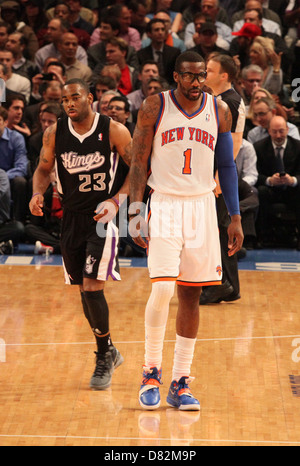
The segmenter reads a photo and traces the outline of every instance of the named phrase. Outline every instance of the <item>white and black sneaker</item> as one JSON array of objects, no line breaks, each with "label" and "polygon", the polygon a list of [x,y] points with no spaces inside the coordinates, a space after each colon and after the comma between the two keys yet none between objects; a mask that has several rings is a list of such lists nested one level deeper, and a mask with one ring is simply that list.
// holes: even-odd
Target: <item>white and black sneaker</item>
[{"label": "white and black sneaker", "polygon": [[91,379],[90,384],[90,388],[94,390],[104,390],[110,387],[111,383],[112,375],[115,369],[123,363],[124,359],[120,353],[115,347],[111,347],[111,349],[103,355],[96,352],[96,366],[95,371]]}]

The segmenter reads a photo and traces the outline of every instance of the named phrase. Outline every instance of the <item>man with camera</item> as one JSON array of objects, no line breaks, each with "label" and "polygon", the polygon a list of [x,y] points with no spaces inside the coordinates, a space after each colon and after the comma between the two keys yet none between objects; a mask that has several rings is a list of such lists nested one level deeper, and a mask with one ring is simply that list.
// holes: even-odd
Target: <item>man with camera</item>
[{"label": "man with camera", "polygon": [[55,81],[59,82],[63,86],[66,81],[66,77],[65,72],[66,74],[65,66],[59,61],[49,60],[44,67],[43,72],[39,73],[33,77],[32,82],[32,96],[35,101],[39,101],[41,98],[40,88],[44,82],[48,82]]}]

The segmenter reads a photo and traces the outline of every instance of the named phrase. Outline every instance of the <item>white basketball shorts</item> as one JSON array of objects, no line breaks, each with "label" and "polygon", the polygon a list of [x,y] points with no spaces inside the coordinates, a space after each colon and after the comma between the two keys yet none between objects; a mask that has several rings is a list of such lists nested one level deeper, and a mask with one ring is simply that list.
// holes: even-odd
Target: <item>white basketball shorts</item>
[{"label": "white basketball shorts", "polygon": [[191,286],[204,286],[221,284],[222,276],[222,267],[219,234],[217,219],[215,195],[211,193],[202,196],[185,198],[161,194],[153,191],[149,199],[148,206],[149,232],[148,265],[150,277],[153,282],[166,280],[175,281],[180,285]]}]

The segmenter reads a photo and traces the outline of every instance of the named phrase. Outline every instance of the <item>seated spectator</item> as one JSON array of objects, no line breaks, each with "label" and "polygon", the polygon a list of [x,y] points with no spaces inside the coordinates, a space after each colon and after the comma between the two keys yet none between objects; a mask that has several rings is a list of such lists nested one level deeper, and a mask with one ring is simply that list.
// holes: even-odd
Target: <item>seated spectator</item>
[{"label": "seated spectator", "polygon": [[34,62],[25,58],[23,54],[24,50],[26,46],[26,40],[24,34],[17,32],[13,32],[15,33],[9,35],[6,45],[6,49],[12,52],[14,60],[12,67],[13,72],[21,75],[30,80],[36,75],[39,71]]},{"label": "seated spectator", "polygon": [[13,219],[25,223],[26,217],[28,210],[27,181],[26,177],[28,172],[28,165],[27,152],[24,137],[16,131],[8,129],[6,126],[7,125],[8,113],[4,107],[0,107],[0,168],[6,172],[10,182],[11,193],[13,202]]},{"label": "seated spectator", "polygon": [[228,51],[232,40],[232,32],[231,28],[223,23],[217,21],[213,21],[210,17],[205,15],[201,12],[197,12],[194,17],[193,22],[189,23],[185,29],[184,38],[185,45],[189,49],[193,47],[198,44],[199,40],[199,32],[203,23],[207,22],[212,23],[215,25],[218,35],[216,45],[221,48]]},{"label": "seated spectator", "polygon": [[147,20],[146,22],[147,6],[147,2],[144,0],[132,0],[128,3],[128,7],[131,14],[131,27],[132,27],[138,31],[140,35],[140,37],[142,37],[146,30]]},{"label": "seated spectator", "polygon": [[60,235],[63,212],[57,188],[57,184],[54,170],[51,175],[51,182],[44,196],[44,217],[39,217],[31,215],[30,217],[30,221],[25,227],[25,232],[29,241],[35,245],[34,254],[40,254],[44,253],[53,254],[61,254],[60,243]]},{"label": "seated spectator", "polygon": [[107,112],[108,116],[112,118],[113,120],[118,122],[122,124],[128,128],[132,136],[134,130],[135,124],[131,122],[127,122],[130,115],[130,108],[129,103],[126,97],[122,96],[113,96],[109,102]]},{"label": "seated spectator", "polygon": [[194,16],[195,14],[200,12],[204,14],[205,16],[209,17],[212,22],[219,22],[231,27],[231,25],[227,13],[224,8],[220,6],[218,0],[194,0],[188,7],[184,9],[183,14],[183,29],[185,29],[188,24],[193,22]]},{"label": "seated spectator", "polygon": [[108,109],[109,103],[112,98],[112,97],[119,96],[121,95],[116,91],[112,90],[110,90],[105,92],[104,92],[99,102],[98,109],[99,107],[99,113],[104,115],[108,115]]},{"label": "seated spectator", "polygon": [[114,38],[109,40],[106,44],[106,60],[109,65],[117,65],[121,72],[121,78],[117,89],[125,96],[134,90],[137,79],[137,73],[134,68],[128,66],[126,62],[126,58],[128,49],[128,45],[123,39],[119,38]]},{"label": "seated spectator", "polygon": [[4,64],[7,68],[6,85],[7,89],[12,91],[23,95],[27,103],[29,103],[30,96],[31,90],[31,85],[30,80],[18,74],[13,72],[13,68],[14,60],[13,53],[9,50],[0,51],[0,63]]},{"label": "seated spectator", "polygon": [[262,18],[262,25],[267,32],[275,33],[280,36],[282,35],[282,24],[280,18],[276,12],[269,8],[264,8],[262,5],[263,1],[253,0],[247,0],[245,4],[245,8],[235,13],[232,18],[233,30],[235,31],[239,30],[242,26],[245,18],[246,13],[251,10],[257,10]]},{"label": "seated spectator", "polygon": [[165,25],[163,21],[159,19],[152,19],[148,24],[147,32],[151,40],[151,44],[149,46],[142,49],[138,52],[138,59],[141,66],[146,60],[153,60],[157,63],[159,71],[159,75],[167,80],[171,86],[173,83],[173,72],[177,58],[181,53],[178,48],[169,46],[165,44]]},{"label": "seated spectator", "polygon": [[105,92],[111,90],[116,91],[117,89],[117,85],[116,81],[113,77],[100,75],[98,79],[95,84],[95,95],[96,99],[93,103],[92,106],[93,110],[99,113],[100,113],[100,101],[102,97]]},{"label": "seated spectator", "polygon": [[252,44],[250,48],[250,63],[261,67],[263,71],[263,75],[262,86],[266,89],[272,94],[278,94],[282,91],[283,79],[283,73],[281,69],[281,57],[282,53],[277,54],[274,49],[274,44],[272,39],[261,37],[256,37]]},{"label": "seated spectator", "polygon": [[140,68],[140,72],[138,76],[138,80],[140,85],[139,89],[134,91],[127,95],[127,97],[130,103],[130,111],[135,112],[139,109],[142,103],[147,96],[148,82],[151,77],[158,77],[159,75],[158,67],[156,62],[152,60],[147,60],[149,61],[144,62]]},{"label": "seated spectator", "polygon": [[197,45],[189,50],[195,51],[201,55],[206,60],[211,53],[218,52],[224,54],[230,54],[226,50],[219,47],[216,44],[218,36],[216,26],[210,22],[205,22],[207,23],[202,23],[198,33]]},{"label": "seated spectator", "polygon": [[1,15],[2,19],[10,25],[11,29],[11,33],[16,31],[20,32],[25,36],[27,43],[26,49],[24,51],[24,56],[29,59],[33,61],[36,53],[39,48],[39,45],[37,37],[33,29],[28,25],[22,21],[20,21],[21,11],[21,6],[19,2],[11,0],[1,2]]},{"label": "seated spectator", "polygon": [[40,87],[39,89],[41,93],[41,101],[31,105],[29,105],[25,108],[24,117],[24,121],[28,126],[33,135],[36,131],[36,126],[38,126],[39,120],[40,105],[43,103],[52,102],[61,103],[62,89],[62,85],[57,81],[45,81]]},{"label": "seated spectator", "polygon": [[6,43],[8,39],[9,34],[12,33],[12,29],[11,26],[7,23],[3,21],[0,21],[0,50],[4,50],[6,47]]},{"label": "seated spectator", "polygon": [[168,90],[169,89],[169,85],[168,84],[163,78],[159,77],[153,77],[151,78],[150,78],[147,84],[146,96],[155,95]]},{"label": "seated spectator", "polygon": [[66,79],[66,72],[64,64],[52,57],[49,57],[46,61],[42,72],[33,77],[32,82],[32,86],[31,103],[39,103],[42,99],[42,93],[45,88],[47,84],[53,81],[57,83],[61,86],[65,85]]},{"label": "seated spectator", "polygon": [[29,127],[23,121],[24,112],[25,106],[25,100],[22,94],[16,94],[8,97],[4,103],[3,102],[3,107],[7,109],[8,114],[7,125],[8,129],[17,131],[22,135],[27,143],[28,138],[32,135]]},{"label": "seated spectator", "polygon": [[[268,242],[273,237],[271,229],[272,227],[272,211],[271,206],[278,203],[286,205],[288,210],[294,212],[299,236],[300,229],[300,141],[288,136],[289,129],[284,118],[279,116],[274,116],[271,120],[269,127],[269,136],[266,138],[254,144],[257,157],[258,180],[257,184],[260,206],[257,226],[261,241]],[[300,250],[300,238],[298,235],[298,250]]]},{"label": "seated spectator", "polygon": [[[98,1],[96,0],[82,0],[82,5],[80,11],[80,17],[94,26],[97,24],[99,15],[98,14],[98,4],[97,6]],[[47,16],[51,19],[56,16],[55,15],[55,7],[64,3],[67,5],[69,12],[71,11],[70,4],[70,2],[64,2],[63,0],[59,0],[55,6],[51,8],[47,9]],[[53,5],[53,1],[49,0],[48,4]],[[48,7],[47,4],[46,7]]]},{"label": "seated spectator", "polygon": [[252,144],[243,138],[243,140],[239,152],[236,158],[236,164],[239,178],[244,180],[249,185],[253,187],[256,185],[258,177],[257,166],[257,158],[256,153]]},{"label": "seated spectator", "polygon": [[66,81],[76,77],[77,78],[81,79],[90,84],[92,77],[92,70],[86,65],[80,62],[76,57],[79,44],[78,43],[78,39],[76,35],[70,32],[65,32],[62,36],[59,48],[61,56],[60,55],[60,60],[63,64],[65,68],[65,77]]},{"label": "seated spectator", "polygon": [[230,53],[234,56],[238,56],[239,57],[241,69],[245,68],[245,67],[250,65],[250,48],[254,40],[257,36],[261,36],[262,32],[261,27],[255,24],[248,23],[245,23],[240,30],[232,33],[232,35],[236,36],[232,41],[229,49]]},{"label": "seated spectator", "polygon": [[255,150],[252,144],[243,139],[239,152],[236,158],[236,163],[239,180],[239,190],[240,206],[244,236],[244,247],[247,249],[252,249],[256,246],[257,240],[256,229],[255,225],[258,211],[259,202],[257,189],[255,187],[258,178],[257,165],[257,158]]},{"label": "seated spectator", "polygon": [[282,116],[287,120],[289,120],[289,115],[293,116],[293,109],[288,108],[281,104],[277,96],[271,95],[270,92],[263,88],[257,87],[253,92],[247,113],[246,124],[244,135],[247,140],[247,135],[249,131],[258,125],[258,124],[253,115],[253,105],[257,103],[261,98],[267,98],[275,101],[276,105],[276,114]]},{"label": "seated spectator", "polygon": [[[253,106],[253,117],[258,126],[250,130],[247,137],[248,141],[252,144],[263,139],[268,136],[269,127],[272,119],[277,113],[277,107],[276,103],[272,97],[272,99],[266,98],[260,98]],[[298,128],[293,124],[287,121],[288,135],[295,139],[300,140],[299,132]],[[284,120],[287,120],[286,115]]]},{"label": "seated spectator", "polygon": [[[165,10],[160,10],[155,14],[154,18],[163,20],[165,24],[166,34],[165,41],[166,45],[180,49],[182,53],[183,52],[187,49],[186,48],[184,41],[180,39],[178,35],[174,32],[172,32],[171,27],[171,21],[169,13]],[[142,47],[144,48],[151,44],[151,39],[148,37],[144,37],[142,41]]]},{"label": "seated spectator", "polygon": [[[99,37],[93,41],[93,36],[91,39],[91,46],[89,47],[87,52],[88,56],[88,63],[89,67],[93,70],[94,77],[95,77],[94,81],[97,79],[106,61],[106,43],[111,39],[115,37],[119,37],[120,30],[120,26],[119,22],[115,17],[105,14],[101,19],[99,30]],[[138,68],[139,64],[137,56],[137,52],[133,46],[128,45],[128,49],[126,58],[126,62],[130,67]]]},{"label": "seated spectator", "polygon": [[94,30],[94,28],[93,24],[82,17],[81,12],[82,8],[82,4],[81,0],[65,0],[66,5],[69,7],[70,12],[68,18],[69,23],[70,22],[71,26],[75,27],[76,29],[80,29],[85,31],[91,36]]},{"label": "seated spectator", "polygon": [[11,200],[10,183],[7,174],[4,170],[0,169],[0,255],[5,255],[12,254],[14,250],[14,246],[16,246],[24,235],[24,227],[22,223],[17,221],[11,220]]},{"label": "seated spectator", "polygon": [[182,14],[178,12],[172,10],[171,7],[172,1],[170,0],[152,0],[151,3],[150,8],[150,12],[145,16],[150,20],[157,16],[156,15],[158,12],[163,10],[166,11],[170,18],[171,28],[171,32],[176,34],[181,31],[182,25]]},{"label": "seated spectator", "polygon": [[259,66],[255,65],[249,65],[241,70],[241,82],[240,86],[239,91],[245,103],[246,107],[250,104],[251,98],[254,91],[257,87],[262,87],[263,77],[263,70]]},{"label": "seated spectator", "polygon": [[46,28],[49,20],[44,7],[44,3],[39,0],[20,0],[23,7],[22,21],[32,29],[35,33],[38,39],[40,31]]},{"label": "seated spectator", "polygon": [[107,8],[104,14],[116,18],[120,25],[120,30],[118,36],[127,42],[128,46],[132,46],[138,52],[141,48],[141,38],[139,32],[131,26],[131,15],[130,11],[126,5],[119,4],[115,4]]},{"label": "seated spectator", "polygon": [[[291,49],[288,48],[283,38],[272,31],[266,31],[263,26],[263,20],[261,12],[258,10],[247,10],[244,15],[244,23],[239,31],[232,32],[232,36],[236,36],[230,44],[230,52],[234,55],[238,55],[241,62],[241,66],[242,68],[250,64],[250,60],[249,53],[253,40],[258,36],[266,37],[272,39],[274,43],[275,52],[278,54],[282,51],[282,69],[288,71],[294,59],[294,55]],[[242,36],[244,40],[241,39]]]},{"label": "seated spectator", "polygon": [[[56,8],[51,9],[51,13],[47,13],[49,18],[53,19],[57,18],[63,21],[64,25],[68,25],[68,32],[72,32],[77,36],[79,45],[83,47],[86,51],[90,44],[91,35],[83,29],[79,29],[71,25],[71,11],[69,7],[63,0],[59,0],[55,7]],[[42,29],[40,29],[37,35],[39,42],[41,48],[48,43],[46,39],[47,39],[46,32],[47,34],[47,24],[46,27]]]},{"label": "seated spectator", "polygon": [[[35,63],[41,72],[48,57],[52,57],[58,60],[60,56],[59,45],[61,41],[63,34],[68,31],[69,27],[69,23],[64,23],[61,19],[56,18],[49,21],[46,35],[49,43],[43,47],[39,49],[35,56]],[[76,58],[84,64],[87,65],[87,52],[80,46],[78,46]]]},{"label": "seated spectator", "polygon": [[30,163],[31,173],[33,174],[38,164],[41,148],[42,150],[43,139],[43,135],[46,129],[56,123],[58,119],[62,117],[63,113],[62,107],[59,103],[53,102],[45,102],[41,105],[40,103],[40,111],[38,116],[40,127],[40,131],[38,131],[30,137],[28,144],[28,159]]}]

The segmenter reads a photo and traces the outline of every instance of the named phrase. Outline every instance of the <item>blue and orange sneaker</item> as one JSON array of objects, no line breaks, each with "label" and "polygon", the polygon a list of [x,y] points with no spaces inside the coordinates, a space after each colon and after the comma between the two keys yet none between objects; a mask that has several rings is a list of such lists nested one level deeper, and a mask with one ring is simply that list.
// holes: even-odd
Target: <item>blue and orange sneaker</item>
[{"label": "blue and orange sneaker", "polygon": [[154,410],[160,407],[160,396],[159,387],[162,383],[161,381],[162,369],[158,370],[156,366],[151,368],[144,368],[142,382],[141,387],[139,393],[139,402],[141,406],[145,409],[150,410]]},{"label": "blue and orange sneaker", "polygon": [[198,400],[193,396],[189,387],[189,383],[193,380],[188,377],[181,377],[179,381],[173,380],[171,384],[167,398],[167,402],[169,406],[178,408],[179,410],[186,411],[200,411],[200,404]]}]

